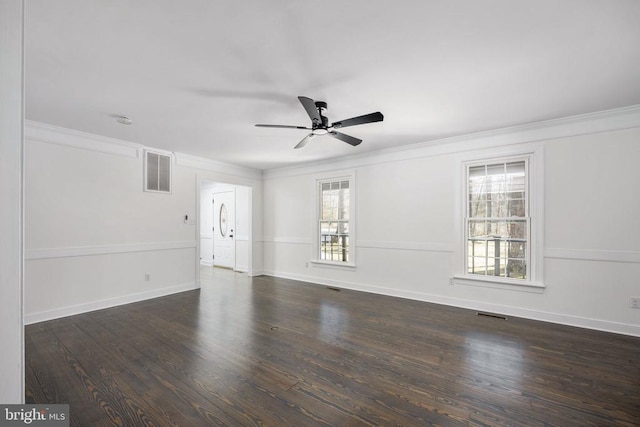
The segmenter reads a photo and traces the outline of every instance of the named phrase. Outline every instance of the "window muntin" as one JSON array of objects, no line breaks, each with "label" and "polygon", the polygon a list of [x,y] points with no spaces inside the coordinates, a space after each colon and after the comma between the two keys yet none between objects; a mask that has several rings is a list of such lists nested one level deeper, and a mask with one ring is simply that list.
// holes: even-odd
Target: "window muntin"
[{"label": "window muntin", "polygon": [[467,188],[465,225],[466,241],[466,274],[478,276],[489,276],[530,281],[530,240],[531,230],[528,199],[529,186],[528,159],[510,159],[505,161],[495,161],[467,166]]},{"label": "window muntin", "polygon": [[318,182],[319,206],[318,222],[319,244],[319,249],[318,258],[322,261],[328,261],[349,263],[352,259],[350,248],[350,181],[347,179],[338,179],[336,180],[323,180]]}]

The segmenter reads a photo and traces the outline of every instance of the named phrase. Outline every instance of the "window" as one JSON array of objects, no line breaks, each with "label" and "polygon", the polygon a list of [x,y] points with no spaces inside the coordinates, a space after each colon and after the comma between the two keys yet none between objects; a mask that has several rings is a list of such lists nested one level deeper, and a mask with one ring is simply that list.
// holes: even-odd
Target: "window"
[{"label": "window", "polygon": [[477,160],[470,160],[462,163],[459,212],[461,221],[459,231],[460,241],[457,273],[450,284],[477,286],[533,292],[544,292],[544,208],[543,204],[544,148],[540,143],[491,151],[500,151],[500,157],[481,157],[483,152],[478,152]]},{"label": "window", "polygon": [[511,160],[467,166],[467,200],[465,225],[467,245],[466,261],[466,273],[471,275],[490,276],[513,279],[529,280],[528,268],[530,261],[530,222],[528,196],[528,159],[515,159]]},{"label": "window", "polygon": [[150,151],[145,151],[145,191],[171,193],[171,157],[168,155],[158,153]]},{"label": "window", "polygon": [[220,233],[222,237],[226,237],[227,233],[227,209],[225,203],[220,204],[219,219],[219,227]]},{"label": "window", "polygon": [[317,218],[317,261],[322,262],[352,265],[354,257],[352,244],[353,194],[353,176],[337,178],[317,180],[318,207]]}]

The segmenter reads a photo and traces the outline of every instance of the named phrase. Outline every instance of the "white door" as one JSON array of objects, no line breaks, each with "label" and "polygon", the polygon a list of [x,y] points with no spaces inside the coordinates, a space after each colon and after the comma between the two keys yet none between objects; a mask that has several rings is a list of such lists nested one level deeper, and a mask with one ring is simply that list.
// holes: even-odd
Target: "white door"
[{"label": "white door", "polygon": [[218,192],[213,192],[213,246],[214,266],[235,269],[235,242],[234,238],[235,232],[235,193],[232,189],[228,191]]}]

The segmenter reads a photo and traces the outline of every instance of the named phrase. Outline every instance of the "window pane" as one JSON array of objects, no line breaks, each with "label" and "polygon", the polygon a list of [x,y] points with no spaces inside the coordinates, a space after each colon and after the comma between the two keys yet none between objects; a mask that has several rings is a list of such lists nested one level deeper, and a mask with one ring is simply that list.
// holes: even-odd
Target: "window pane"
[{"label": "window pane", "polygon": [[511,222],[507,223],[508,227],[508,231],[506,235],[511,238],[527,239],[527,225],[526,221],[519,221],[515,222]]},{"label": "window pane", "polygon": [[508,176],[519,177],[521,177],[524,183],[525,171],[526,171],[525,166],[525,162],[523,161],[519,161],[517,162],[513,162],[507,163],[506,168],[506,172]]},{"label": "window pane", "polygon": [[[487,217],[497,218],[506,217],[507,215],[507,200],[499,200],[497,201],[493,201],[488,204],[489,212],[487,212]],[[501,197],[495,197],[495,199],[499,199]]]},{"label": "window pane", "polygon": [[473,257],[468,268],[468,273],[473,274],[486,275],[487,273],[485,258],[483,257]]},{"label": "window pane", "polygon": [[469,203],[469,216],[477,218],[482,217],[486,217],[486,201],[473,201]]},{"label": "window pane", "polygon": [[508,249],[508,254],[507,254],[509,258],[514,258],[525,259],[526,252],[526,247],[525,242],[515,241],[511,241],[513,242],[509,242]]},{"label": "window pane", "polygon": [[525,201],[521,199],[519,200],[508,200],[507,217],[525,217]]},{"label": "window pane", "polygon": [[503,179],[501,175],[505,175],[505,165],[502,163],[498,163],[500,164],[487,165],[486,170],[486,174],[493,179],[500,181]]},{"label": "window pane", "polygon": [[480,220],[481,221],[476,220],[472,220],[470,221],[469,222],[469,237],[471,238],[485,236],[487,235],[486,228],[486,221]]},{"label": "window pane", "polygon": [[484,177],[486,168],[483,164],[482,166],[478,166],[472,167],[469,168],[469,177],[470,179],[475,178]]},{"label": "window pane", "polygon": [[524,200],[525,196],[525,192],[523,191],[510,191],[506,193],[507,198],[511,200]]},{"label": "window pane", "polygon": [[336,227],[335,223],[330,222],[326,221],[321,221],[321,234],[325,235],[334,234],[335,234],[335,227]]},{"label": "window pane", "polygon": [[339,213],[339,219],[343,219],[348,220],[349,218],[349,188],[340,190],[339,196],[339,200],[338,200],[340,208]]},{"label": "window pane", "polygon": [[475,240],[471,242],[471,250],[470,255],[476,257],[480,257],[485,258],[488,252],[487,251],[487,245],[486,240],[482,239],[484,240]]},{"label": "window pane", "polygon": [[328,190],[322,192],[322,200],[321,219],[329,220],[338,218],[338,201],[336,192],[332,190]]},{"label": "window pane", "polygon": [[507,277],[514,278],[523,279],[527,279],[526,272],[526,264],[524,260],[509,260],[507,272]]}]

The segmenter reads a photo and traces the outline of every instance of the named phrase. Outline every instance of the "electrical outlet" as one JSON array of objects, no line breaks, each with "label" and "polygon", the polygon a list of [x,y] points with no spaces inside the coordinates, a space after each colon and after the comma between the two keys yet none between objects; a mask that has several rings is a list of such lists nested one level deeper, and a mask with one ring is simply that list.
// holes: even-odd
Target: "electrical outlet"
[{"label": "electrical outlet", "polygon": [[145,277],[145,281],[150,281],[151,279],[150,273],[146,273],[144,277]]},{"label": "electrical outlet", "polygon": [[640,297],[632,297],[630,301],[630,307],[636,309],[640,309]]}]

